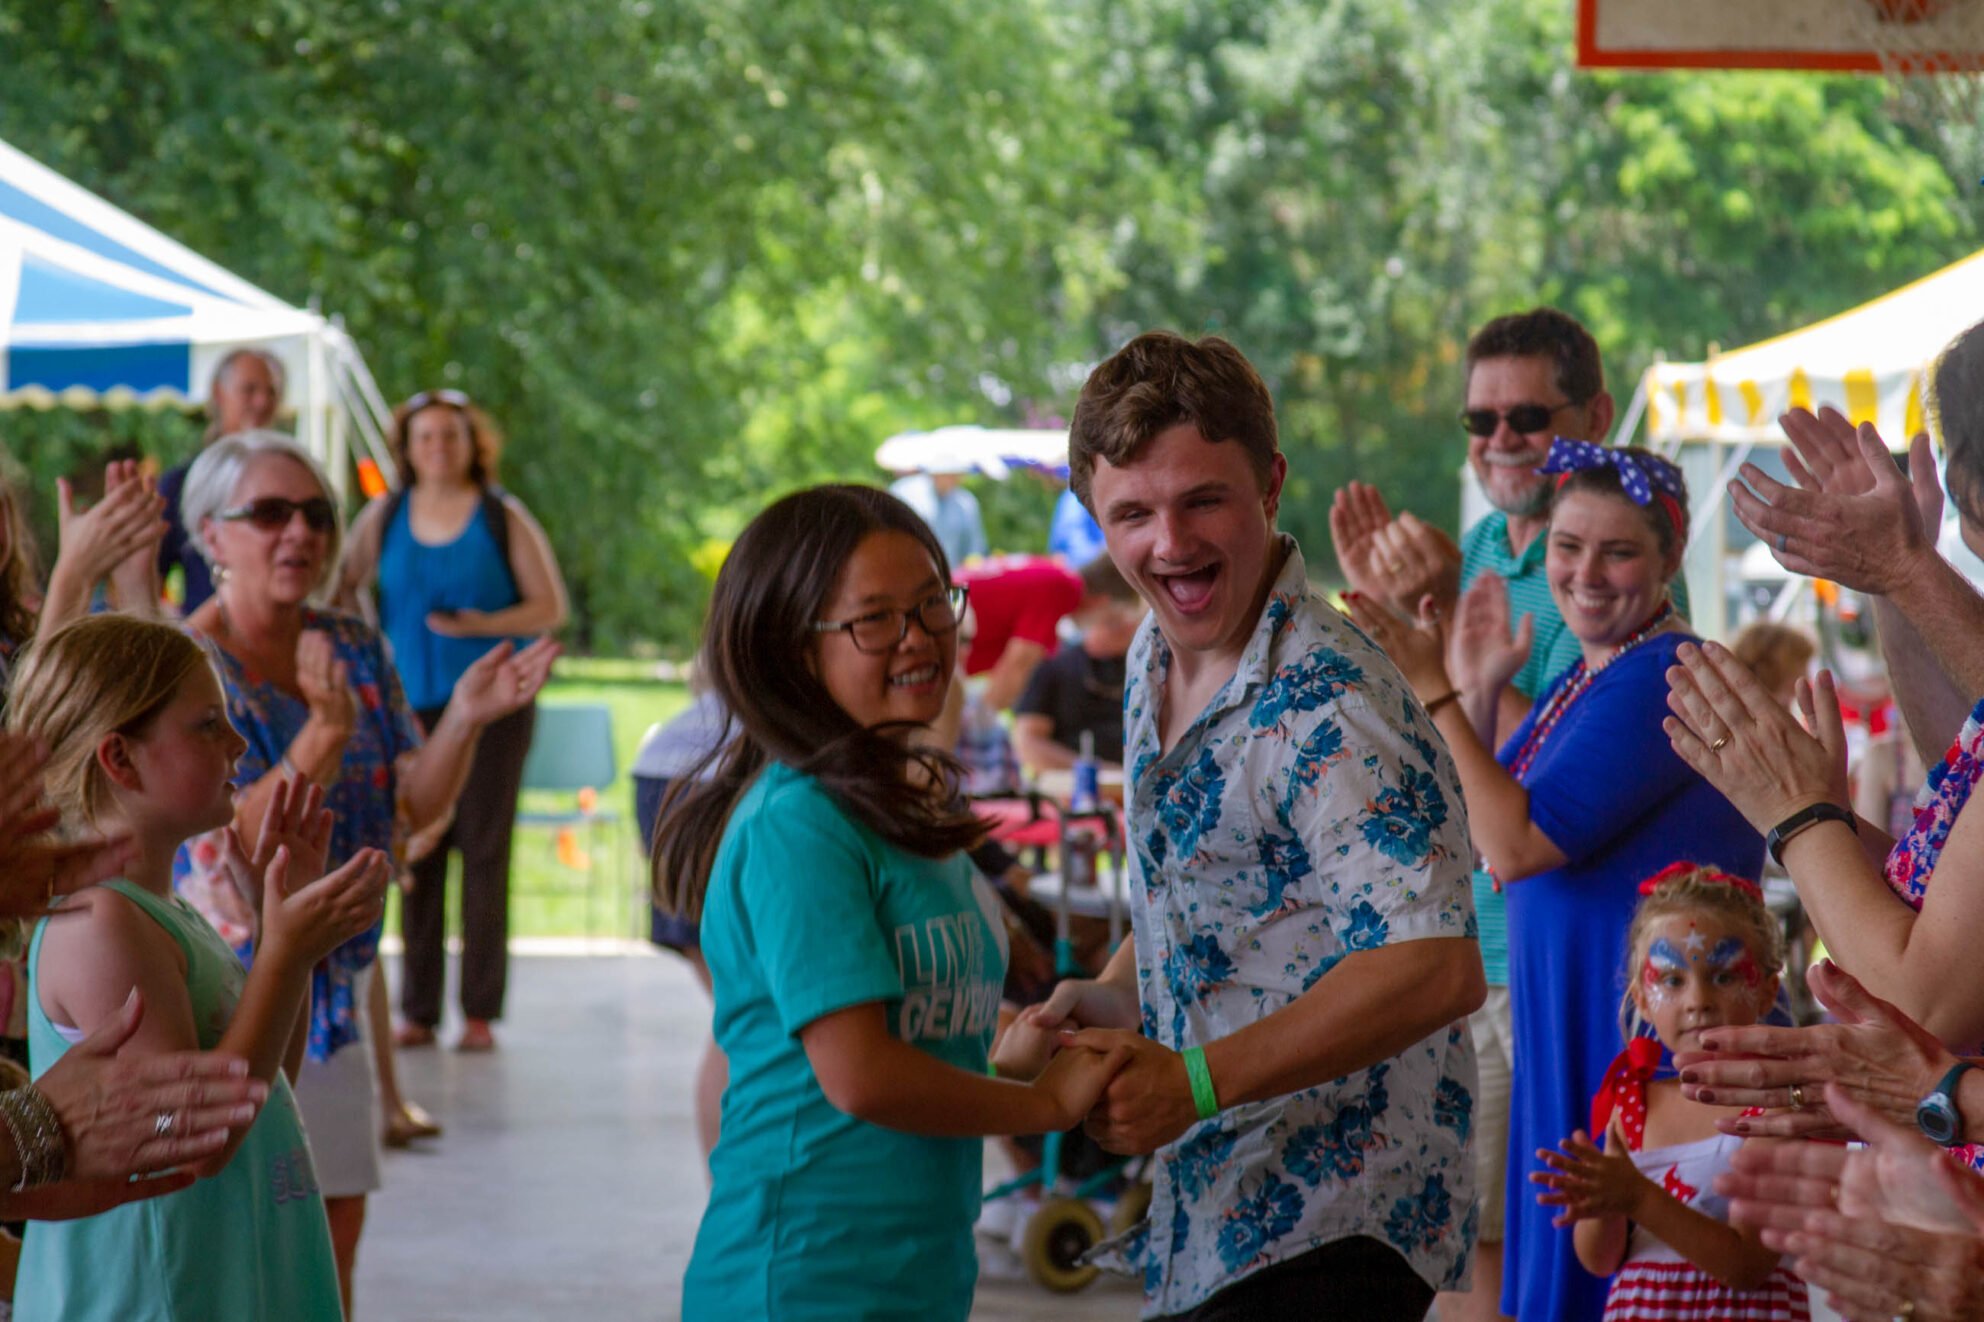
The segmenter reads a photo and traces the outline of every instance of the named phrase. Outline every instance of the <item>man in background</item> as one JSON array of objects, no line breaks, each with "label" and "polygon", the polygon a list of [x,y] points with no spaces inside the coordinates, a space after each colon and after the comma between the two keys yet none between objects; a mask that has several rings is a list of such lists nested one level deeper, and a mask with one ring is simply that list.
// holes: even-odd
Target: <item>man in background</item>
[{"label": "man in background", "polygon": [[[285,377],[281,361],[265,350],[245,346],[232,351],[220,360],[210,389],[211,417],[202,445],[222,436],[271,426],[283,403]],[[159,547],[158,568],[162,583],[176,565],[183,572],[181,610],[189,613],[214,593],[208,562],[191,546],[181,518],[181,490],[192,460],[168,470],[159,478],[158,491],[166,499],[165,516],[169,527]]]},{"label": "man in background", "polygon": [[1095,759],[1104,766],[1120,767],[1123,755],[1123,697],[1127,653],[1148,609],[1106,554],[1081,568],[1084,599],[1071,618],[1081,631],[1079,645],[1064,647],[1037,666],[1016,706],[1014,740],[1021,762],[1036,771],[1071,767],[1078,753],[1083,732],[1092,735]]}]

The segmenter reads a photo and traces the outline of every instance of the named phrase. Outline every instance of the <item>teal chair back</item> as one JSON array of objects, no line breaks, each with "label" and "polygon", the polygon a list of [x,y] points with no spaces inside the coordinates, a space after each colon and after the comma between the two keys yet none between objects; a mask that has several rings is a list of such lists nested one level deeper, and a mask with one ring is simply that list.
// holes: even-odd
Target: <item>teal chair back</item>
[{"label": "teal chair back", "polygon": [[531,747],[523,772],[523,790],[575,792],[586,787],[603,791],[614,781],[617,771],[610,709],[603,705],[538,705]]}]

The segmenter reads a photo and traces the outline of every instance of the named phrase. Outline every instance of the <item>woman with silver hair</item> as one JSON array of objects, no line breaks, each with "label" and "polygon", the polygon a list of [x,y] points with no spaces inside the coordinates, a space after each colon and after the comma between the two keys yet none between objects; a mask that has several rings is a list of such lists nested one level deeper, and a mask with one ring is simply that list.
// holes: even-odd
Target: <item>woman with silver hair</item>
[{"label": "woman with silver hair", "polygon": [[[310,779],[324,787],[336,820],[329,867],[365,847],[385,848],[396,860],[405,837],[443,818],[459,793],[482,729],[530,702],[547,677],[558,648],[544,640],[519,650],[505,642],[468,669],[455,686],[446,716],[423,739],[380,636],[361,621],[310,604],[330,579],[342,541],[342,521],[323,470],[294,440],[277,432],[257,431],[219,438],[199,457],[187,476],[183,505],[189,536],[215,572],[216,594],[188,616],[188,627],[209,646],[226,691],[229,717],[249,744],[238,765],[235,829],[249,847],[266,801],[284,779]],[[376,1100],[371,1052],[364,1050],[367,993],[380,935],[376,928],[340,948],[315,971],[308,1047],[297,1088],[330,1221],[347,1312],[366,1195],[380,1184]],[[175,862],[176,882],[214,872],[219,843],[210,837],[188,845]]]}]

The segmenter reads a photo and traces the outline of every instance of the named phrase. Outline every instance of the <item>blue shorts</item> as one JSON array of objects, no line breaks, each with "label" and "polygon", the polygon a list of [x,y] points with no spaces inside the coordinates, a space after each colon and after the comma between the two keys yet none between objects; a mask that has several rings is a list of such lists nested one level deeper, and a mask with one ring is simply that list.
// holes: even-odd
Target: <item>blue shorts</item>
[{"label": "blue shorts", "polygon": [[[633,775],[635,794],[635,813],[644,853],[651,856],[653,835],[661,803],[671,783],[670,779],[641,776]],[[698,922],[664,913],[657,907],[651,911],[651,941],[656,945],[687,954],[700,948]]]}]

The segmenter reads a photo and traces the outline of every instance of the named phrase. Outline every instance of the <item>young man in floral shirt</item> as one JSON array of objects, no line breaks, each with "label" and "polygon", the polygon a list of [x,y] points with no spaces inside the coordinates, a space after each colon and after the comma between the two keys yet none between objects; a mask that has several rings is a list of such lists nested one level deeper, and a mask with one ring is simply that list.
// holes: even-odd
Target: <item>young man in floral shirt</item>
[{"label": "young man in floral shirt", "polygon": [[1159,1153],[1150,1222],[1128,1247],[1143,1265],[1146,1317],[1399,1319],[1423,1316],[1437,1289],[1464,1281],[1474,1232],[1470,1125],[1475,1068],[1463,1021],[1485,995],[1468,884],[1472,859],[1458,779],[1431,721],[1382,652],[1308,589],[1300,549],[1273,527],[1285,470],[1266,386],[1230,343],[1155,333],[1138,337],[1095,371],[1082,391],[1071,433],[1071,485],[1097,515],[1113,560],[1154,609],[1127,658],[1126,743],[1133,934],[1097,981],[1062,984],[1042,1017],[1081,1027],[1072,1040],[1099,1046],[1128,1040],[1135,1054],[1090,1118],[1089,1129],[1111,1151]]}]

